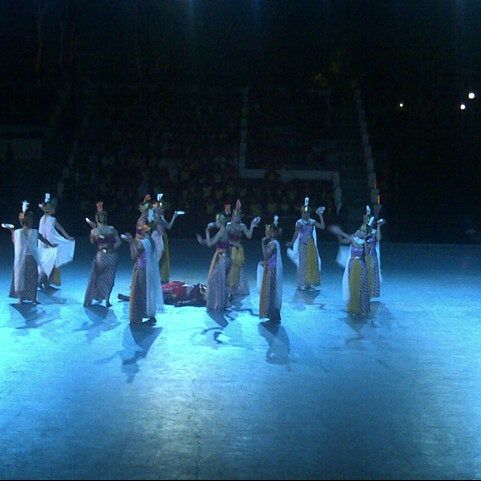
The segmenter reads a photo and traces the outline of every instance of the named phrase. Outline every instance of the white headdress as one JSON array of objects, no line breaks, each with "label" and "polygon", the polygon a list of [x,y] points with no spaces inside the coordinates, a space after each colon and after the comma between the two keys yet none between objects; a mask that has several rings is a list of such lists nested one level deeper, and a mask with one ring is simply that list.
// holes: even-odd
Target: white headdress
[{"label": "white headdress", "polygon": [[24,200],[22,203],[22,212],[24,215],[27,211],[29,206],[30,205],[28,201]]}]

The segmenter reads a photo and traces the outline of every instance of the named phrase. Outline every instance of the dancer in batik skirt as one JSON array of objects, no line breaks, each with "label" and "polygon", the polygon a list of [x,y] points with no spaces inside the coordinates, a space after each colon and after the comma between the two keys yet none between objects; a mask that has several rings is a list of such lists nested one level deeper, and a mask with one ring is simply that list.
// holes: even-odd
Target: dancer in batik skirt
[{"label": "dancer in batik skirt", "polygon": [[156,226],[155,230],[152,234],[152,238],[157,242],[160,240],[162,241],[163,249],[160,261],[160,267],[161,283],[168,283],[170,276],[170,252],[169,239],[167,231],[171,229],[177,217],[185,214],[185,211],[175,211],[169,223],[167,222],[164,216],[165,211],[164,208],[164,204],[162,200],[164,194],[157,194],[157,201],[153,203]]},{"label": "dancer in batik skirt", "polygon": [[366,234],[366,263],[368,271],[368,281],[370,298],[380,298],[381,280],[382,282],[381,269],[380,242],[382,238],[381,231],[381,227],[385,222],[383,218],[376,221],[376,217],[372,216],[369,206],[367,206],[366,213],[363,224],[361,228]]},{"label": "dancer in batik skirt", "polygon": [[344,233],[339,226],[330,226],[329,231],[338,237],[339,241],[344,244],[348,244],[350,248],[347,259],[342,263],[345,267],[342,283],[343,300],[347,303],[347,310],[350,314],[359,315],[367,315],[370,311],[370,302],[368,280],[368,271],[365,258],[366,240],[366,233],[359,229],[352,236]]},{"label": "dancer in batik skirt", "polygon": [[[163,310],[164,306],[159,271],[158,266],[159,258],[156,252],[156,246],[151,237],[152,228],[156,225],[153,221],[153,213],[150,208],[146,215],[147,222],[142,225],[138,225],[135,239],[129,234],[122,235],[122,238],[130,244],[131,257],[134,262],[130,296],[130,323],[134,325],[148,324],[152,325],[156,323],[156,317],[157,313]],[[147,323],[143,323],[143,319],[148,319]]]},{"label": "dancer in batik skirt", "polygon": [[262,247],[263,259],[258,266],[257,282],[260,293],[259,318],[268,318],[270,323],[279,323],[281,319],[280,313],[282,305],[283,273],[283,268],[280,245],[278,240],[282,231],[278,225],[279,216],[274,216],[274,220],[272,224],[266,226],[265,230],[266,236],[262,240]]},{"label": "dancer in batik skirt", "polygon": [[237,199],[236,206],[232,214],[231,222],[228,222],[226,227],[231,248],[231,255],[232,263],[229,276],[229,281],[230,295],[236,295],[245,296],[249,294],[249,288],[244,266],[245,260],[245,255],[241,240],[244,236],[248,239],[252,239],[254,229],[259,225],[261,218],[257,217],[253,219],[249,229],[242,221],[241,201]]},{"label": "dancer in batik skirt", "polygon": [[56,246],[43,237],[37,230],[33,229],[33,212],[28,209],[29,205],[27,201],[22,202],[22,210],[18,217],[22,228],[15,230],[14,226],[10,224],[2,224],[2,227],[11,231],[14,248],[14,263],[13,276],[10,291],[10,297],[19,299],[22,304],[27,301],[37,304],[38,269],[41,264],[41,258],[38,246],[39,241],[51,248],[55,248]]},{"label": "dancer in batik skirt", "polygon": [[[97,211],[95,215],[96,227],[91,230],[90,237],[91,243],[97,247],[97,253],[93,262],[84,301],[84,306],[90,306],[94,300],[100,302],[105,301],[106,307],[111,307],[110,300],[110,296],[113,289],[119,261],[119,257],[116,251],[121,244],[120,238],[116,229],[107,224],[108,218],[107,212],[103,208],[103,202],[97,202]],[[92,225],[90,220],[86,218],[87,224]]]},{"label": "dancer in batik skirt", "polygon": [[319,217],[319,223],[310,217],[312,211],[309,205],[309,198],[306,196],[304,204],[301,208],[302,218],[296,222],[294,235],[292,241],[286,245],[293,248],[287,251],[290,259],[297,267],[297,286],[299,290],[304,290],[309,289],[313,286],[320,286],[321,260],[318,250],[317,243],[317,234],[316,229],[325,229],[325,225],[323,215],[325,208],[321,207],[316,210],[316,213]]},{"label": "dancer in batik skirt", "polygon": [[[208,247],[216,246],[216,250],[212,259],[207,281],[206,300],[206,306],[208,310],[218,311],[222,311],[227,308],[229,303],[228,295],[228,278],[231,265],[230,245],[226,228],[227,221],[227,217],[225,213],[217,214],[215,223],[210,223],[206,229],[206,240],[197,233],[197,239],[199,243]],[[217,228],[218,232],[211,238],[210,230]]]},{"label": "dancer in batik skirt", "polygon": [[57,201],[47,193],[44,202],[38,206],[43,210],[44,214],[41,218],[39,224],[39,233],[52,244],[57,245],[54,249],[41,242],[39,243],[40,253],[42,257],[42,267],[39,271],[39,283],[41,288],[49,288],[52,284],[57,286],[61,285],[60,267],[71,262],[73,260],[75,249],[75,240],[67,233],[54,216],[57,206]]}]

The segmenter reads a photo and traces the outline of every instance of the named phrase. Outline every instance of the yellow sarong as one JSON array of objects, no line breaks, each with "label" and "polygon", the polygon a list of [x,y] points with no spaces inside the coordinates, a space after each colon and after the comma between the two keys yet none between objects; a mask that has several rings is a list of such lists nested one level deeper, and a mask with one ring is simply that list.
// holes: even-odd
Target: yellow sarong
[{"label": "yellow sarong", "polygon": [[243,247],[232,246],[231,253],[232,264],[229,275],[229,284],[231,288],[235,288],[239,285],[240,277],[240,270],[244,264],[245,260],[245,256]]},{"label": "yellow sarong", "polygon": [[361,267],[361,263],[359,260],[355,260],[352,266],[351,271],[349,278],[350,300],[349,298],[348,311],[350,313],[357,314],[361,312],[360,297],[360,291],[361,275],[362,271]]},{"label": "yellow sarong", "polygon": [[161,283],[165,283],[169,282],[170,274],[170,257],[169,240],[166,231],[163,235],[164,249],[163,254],[160,261],[160,269]]},{"label": "yellow sarong", "polygon": [[315,244],[313,239],[309,237],[307,245],[306,275],[306,285],[320,285],[320,275],[318,261]]}]

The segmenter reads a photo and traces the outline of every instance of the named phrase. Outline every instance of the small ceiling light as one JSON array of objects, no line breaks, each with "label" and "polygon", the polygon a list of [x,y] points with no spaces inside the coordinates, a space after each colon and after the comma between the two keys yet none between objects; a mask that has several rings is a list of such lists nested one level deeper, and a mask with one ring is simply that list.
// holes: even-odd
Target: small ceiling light
[{"label": "small ceiling light", "polygon": [[460,110],[465,110],[466,108],[466,106],[463,102],[460,106]]},{"label": "small ceiling light", "polygon": [[470,92],[468,95],[468,98],[471,100],[475,99],[476,95],[474,92]]}]

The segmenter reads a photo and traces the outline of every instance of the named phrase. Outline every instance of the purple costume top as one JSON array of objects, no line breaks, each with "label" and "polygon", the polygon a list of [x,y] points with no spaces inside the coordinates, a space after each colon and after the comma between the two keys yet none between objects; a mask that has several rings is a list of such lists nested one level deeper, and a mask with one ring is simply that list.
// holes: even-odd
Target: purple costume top
[{"label": "purple costume top", "polygon": [[368,253],[371,254],[375,251],[377,243],[377,239],[375,235],[372,235],[368,237],[366,241],[367,249]]},{"label": "purple costume top", "polygon": [[359,259],[364,260],[364,246],[352,246],[351,244],[351,258],[354,259]]},{"label": "purple costume top", "polygon": [[230,250],[230,243],[227,241],[219,241],[218,243],[217,241],[216,248],[219,249]]},{"label": "purple costume top", "polygon": [[98,237],[96,237],[95,242],[98,249],[98,250],[107,249],[113,249],[115,242],[115,236],[111,235],[106,235],[108,236],[103,236],[102,238]]},{"label": "purple costume top", "polygon": [[309,224],[304,223],[301,219],[298,223],[299,235],[299,239],[300,243],[306,245],[310,237],[312,237],[313,229],[314,229],[312,221],[312,219]]}]

